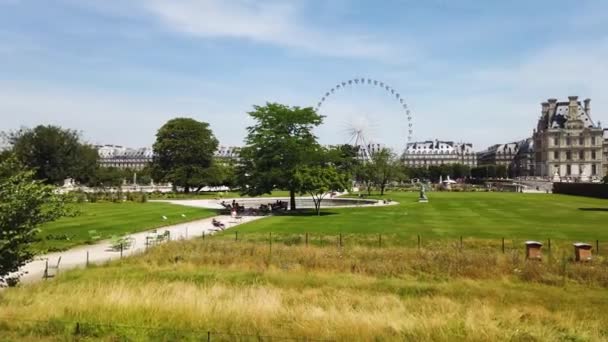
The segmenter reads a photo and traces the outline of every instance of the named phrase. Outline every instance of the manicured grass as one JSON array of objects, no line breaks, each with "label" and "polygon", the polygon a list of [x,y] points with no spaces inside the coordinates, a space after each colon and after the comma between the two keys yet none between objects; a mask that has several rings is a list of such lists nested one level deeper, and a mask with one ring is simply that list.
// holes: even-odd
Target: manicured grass
[{"label": "manicured grass", "polygon": [[[217,211],[156,202],[142,203],[124,202],[122,203],[96,203],[78,204],[76,208],[78,213],[75,217],[65,217],[59,220],[42,226],[39,236],[41,241],[34,244],[33,248],[40,252],[66,249],[74,246],[83,244],[90,241],[89,231],[94,230],[104,239],[117,235],[136,232],[193,220],[215,216]],[[161,217],[167,216],[166,221]]]},{"label": "manicured grass", "polygon": [[196,341],[207,340],[207,331],[211,331],[211,340],[269,341],[287,338],[350,341],[394,340],[401,341],[600,341],[608,339],[608,295],[608,263],[599,257],[590,265],[573,263],[556,259],[547,259],[542,262],[526,262],[519,251],[505,253],[474,250],[458,250],[447,245],[433,250],[419,250],[415,248],[314,247],[275,245],[270,249],[266,244],[225,241],[212,237],[205,240],[172,242],[149,250],[143,255],[87,269],[62,273],[54,280],[0,292],[0,336],[9,341],[70,340]]},{"label": "manicured grass", "polygon": [[430,203],[417,203],[418,193],[410,192],[395,192],[382,196],[400,202],[396,206],[339,209],[329,208],[321,210],[325,214],[319,217],[314,215],[300,214],[295,215],[285,214],[249,223],[237,229],[244,234],[301,234],[305,233],[335,235],[339,233],[348,234],[386,234],[394,236],[398,239],[410,240],[418,235],[427,240],[431,239],[446,238],[455,239],[460,237],[469,238],[498,240],[502,238],[519,240],[536,239],[543,241],[547,239],[570,241],[578,240],[591,242],[597,239],[608,242],[608,200],[571,196],[547,194],[496,193],[480,192],[436,192],[428,193]]}]

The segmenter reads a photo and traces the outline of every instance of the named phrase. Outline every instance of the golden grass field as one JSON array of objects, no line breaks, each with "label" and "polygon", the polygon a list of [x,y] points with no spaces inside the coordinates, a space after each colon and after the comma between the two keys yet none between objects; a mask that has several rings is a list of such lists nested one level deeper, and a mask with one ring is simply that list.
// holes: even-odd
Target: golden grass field
[{"label": "golden grass field", "polygon": [[[523,249],[509,250],[504,254],[494,249],[481,248],[460,250],[452,245],[439,243],[423,249],[406,247],[298,246],[229,241],[218,237],[204,240],[172,242],[149,251],[144,255],[82,270],[66,272],[54,280],[0,292],[0,339],[20,341],[54,340],[206,340],[209,330],[213,341],[232,340],[280,340],[284,337],[306,340],[325,340],[498,341],[602,341],[608,339],[608,263],[600,257],[590,264],[578,264],[561,256],[561,251],[541,262],[525,261]],[[221,335],[222,331],[240,335]]]}]

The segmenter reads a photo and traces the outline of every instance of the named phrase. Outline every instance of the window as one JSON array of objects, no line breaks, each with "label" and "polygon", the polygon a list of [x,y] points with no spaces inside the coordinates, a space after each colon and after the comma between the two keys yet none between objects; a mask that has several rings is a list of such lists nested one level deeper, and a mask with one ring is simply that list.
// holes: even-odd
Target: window
[{"label": "window", "polygon": [[566,154],[566,158],[567,160],[571,160],[572,159],[571,155],[571,151],[567,151]]},{"label": "window", "polygon": [[568,137],[566,139],[566,145],[569,146],[571,145],[571,139],[572,138]]},{"label": "window", "polygon": [[584,155],[584,151],[579,151],[579,158],[580,160],[584,160],[585,159]]},{"label": "window", "polygon": [[591,159],[594,160],[596,159],[596,152],[594,149],[591,153]]},{"label": "window", "polygon": [[555,146],[559,146],[559,140],[556,136],[554,139],[554,144]]},{"label": "window", "polygon": [[594,135],[591,139],[591,145],[595,145],[596,143],[596,138]]},{"label": "window", "polygon": [[579,145],[583,146],[584,144],[584,137],[579,137]]},{"label": "window", "polygon": [[[554,159],[559,159],[559,151],[554,151]],[[540,158],[541,157],[537,158],[540,159]]]},{"label": "window", "polygon": [[570,176],[571,174],[571,165],[567,165],[566,168],[566,175]]},{"label": "window", "polygon": [[592,172],[591,170],[592,175],[596,175],[597,173],[597,169],[595,164],[592,164]]}]

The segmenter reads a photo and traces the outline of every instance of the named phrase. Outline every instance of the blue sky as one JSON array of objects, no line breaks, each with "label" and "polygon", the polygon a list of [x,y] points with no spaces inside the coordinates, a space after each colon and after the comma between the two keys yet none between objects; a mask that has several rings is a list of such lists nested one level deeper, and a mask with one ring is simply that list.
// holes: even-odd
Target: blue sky
[{"label": "blue sky", "polygon": [[[152,144],[156,130],[167,120],[176,116],[188,116],[210,123],[219,140],[226,145],[241,145],[248,123],[246,112],[255,104],[276,101],[291,105],[314,106],[327,91],[341,81],[364,77],[388,83],[402,95],[412,112],[415,140],[434,138],[472,142],[478,151],[492,144],[523,139],[531,134],[540,112],[540,103],[551,96],[564,101],[569,94],[591,99],[592,117],[603,122],[608,121],[608,4],[604,1],[510,1],[432,0],[420,1],[276,0],[0,0],[0,131],[46,123],[82,130],[84,138],[92,143],[144,146]],[[385,92],[370,86],[354,86],[334,93],[323,106],[320,113],[327,116],[325,125],[316,132],[324,143],[347,142],[347,128],[364,121],[371,140],[399,148],[406,143],[407,121],[399,103]]]}]

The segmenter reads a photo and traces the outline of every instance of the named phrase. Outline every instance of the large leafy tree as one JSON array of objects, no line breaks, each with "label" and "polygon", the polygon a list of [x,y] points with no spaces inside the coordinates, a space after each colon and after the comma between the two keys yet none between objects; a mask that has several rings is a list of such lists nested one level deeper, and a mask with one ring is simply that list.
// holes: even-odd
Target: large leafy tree
[{"label": "large leafy tree", "polygon": [[192,187],[200,188],[208,178],[208,170],[212,165],[214,153],[218,146],[218,142],[210,128],[208,123],[200,122],[190,118],[176,118],[169,121],[158,130],[155,143],[153,147],[155,154],[152,167],[154,179],[171,182],[176,186],[181,186],[187,194]]},{"label": "large leafy tree", "polygon": [[65,203],[64,197],[55,193],[53,186],[43,184],[41,180],[35,180],[35,172],[23,169],[21,165],[12,157],[0,163],[0,285],[14,285],[19,279],[18,269],[33,258],[33,254],[29,247],[31,243],[35,241],[38,231],[37,227],[42,224],[56,219],[68,213],[68,208]]},{"label": "large leafy tree", "polygon": [[254,106],[254,110],[248,114],[256,123],[247,128],[246,146],[241,151],[238,172],[238,179],[243,193],[254,196],[269,193],[275,189],[284,189],[290,191],[290,206],[292,210],[296,210],[295,195],[299,190],[299,182],[295,179],[296,171],[301,168],[318,159],[322,149],[312,131],[323,122],[323,117],[318,114],[311,108],[291,107],[276,103],[268,103],[264,106]]},{"label": "large leafy tree", "polygon": [[332,165],[314,165],[312,166],[305,166],[296,170],[295,177],[300,193],[305,194],[309,194],[312,198],[318,216],[321,212],[321,202],[331,191],[341,191],[348,188],[348,175],[342,174]]},{"label": "large leafy tree", "polygon": [[83,143],[77,131],[50,125],[40,125],[31,129],[27,128],[8,133],[6,137],[11,151],[20,163],[34,170],[35,178],[43,181],[48,184],[60,184],[67,178],[72,178],[81,183],[89,183],[96,171],[98,154],[93,146]]}]

